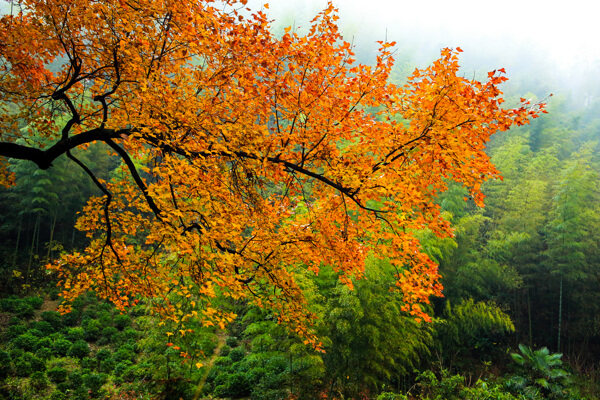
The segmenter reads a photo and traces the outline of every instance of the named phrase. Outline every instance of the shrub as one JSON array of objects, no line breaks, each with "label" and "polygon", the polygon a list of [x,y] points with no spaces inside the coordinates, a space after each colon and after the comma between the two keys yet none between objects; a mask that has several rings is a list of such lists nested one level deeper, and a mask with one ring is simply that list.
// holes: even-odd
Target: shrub
[{"label": "shrub", "polygon": [[54,331],[58,331],[63,328],[63,317],[56,311],[46,311],[41,314],[41,316],[42,320],[49,323],[54,329]]},{"label": "shrub", "polygon": [[50,396],[49,400],[65,400],[67,399],[67,395],[63,393],[63,392],[59,390],[55,390]]},{"label": "shrub", "polygon": [[93,393],[91,394],[96,394],[100,392],[101,387],[106,381],[106,374],[88,373],[90,374],[84,374],[82,377],[84,385]]},{"label": "shrub", "polygon": [[29,331],[20,335],[13,340],[12,343],[15,347],[22,349],[26,351],[34,351],[37,347],[38,341],[39,343],[39,338],[31,333],[31,331]]},{"label": "shrub", "polygon": [[66,339],[64,339],[60,338],[60,339],[55,340],[54,345],[53,343],[52,349],[56,355],[62,356],[66,356],[68,352],[72,345],[72,342]]},{"label": "shrub", "polygon": [[571,384],[570,373],[563,369],[562,354],[558,353],[551,354],[546,347],[534,351],[527,346],[520,344],[519,347],[521,354],[513,353],[511,355],[514,361],[521,369],[521,375],[514,376],[507,381],[507,386],[512,390],[518,393],[526,395],[533,393],[539,393],[541,398],[560,399],[570,399]]},{"label": "shrub", "polygon": [[74,310],[69,313],[65,314],[62,316],[62,320],[64,325],[73,327],[77,325],[79,322],[80,318],[80,314],[81,313],[76,310]]},{"label": "shrub", "polygon": [[68,355],[73,357],[82,358],[86,357],[89,354],[90,350],[89,346],[86,341],[81,340],[77,340],[77,341],[73,343],[68,352]]},{"label": "shrub", "polygon": [[376,400],[408,400],[408,397],[404,395],[390,392],[383,392],[378,396]]},{"label": "shrub", "polygon": [[232,359],[229,357],[224,357],[220,356],[220,357],[215,358],[214,363],[215,366],[219,366],[224,367],[228,366],[232,364]]},{"label": "shrub", "polygon": [[47,347],[40,347],[36,350],[35,355],[36,357],[42,360],[47,360],[52,357],[53,353],[51,349]]},{"label": "shrub", "polygon": [[43,303],[43,299],[40,297],[34,296],[36,297],[25,297],[23,300],[34,309],[40,309]]},{"label": "shrub", "polygon": [[80,327],[75,327],[73,328],[68,328],[66,334],[66,338],[73,342],[84,339],[85,333],[84,329]]},{"label": "shrub", "polygon": [[33,371],[33,369],[30,360],[29,360],[23,356],[21,356],[14,361],[14,367],[16,376],[22,377],[26,377],[30,375]]},{"label": "shrub", "polygon": [[0,310],[7,312],[13,313],[17,316],[21,318],[31,318],[34,314],[34,310],[36,305],[37,305],[35,301],[27,300],[31,298],[25,298],[21,299],[16,297],[8,297],[0,300]]},{"label": "shrub", "polygon": [[237,398],[241,397],[245,397],[250,395],[251,389],[248,381],[245,375],[240,373],[230,374],[227,381],[227,385],[228,391],[229,396]]},{"label": "shrub", "polygon": [[91,307],[89,306],[83,310],[82,313],[82,319],[84,320],[89,319],[93,319],[97,318],[98,314],[97,310],[95,307]]},{"label": "shrub", "polygon": [[132,349],[131,349],[127,346],[128,347],[123,346],[116,351],[113,356],[114,360],[118,362],[121,361],[133,361],[135,358],[135,354]]},{"label": "shrub", "polygon": [[128,327],[130,328],[126,328],[121,332],[114,336],[114,340],[123,343],[125,343],[131,340],[135,341],[136,339],[137,341],[138,334],[136,330],[132,328]]},{"label": "shrub", "polygon": [[80,388],[83,386],[83,382],[82,373],[79,371],[74,371],[69,374],[68,379],[69,385],[71,389],[75,389]]},{"label": "shrub", "polygon": [[115,367],[116,363],[115,362],[112,358],[107,358],[109,359],[104,360],[100,363],[99,370],[102,372],[108,373],[112,372]]},{"label": "shrub", "polygon": [[86,304],[86,300],[84,296],[80,296],[74,300],[73,301],[71,304],[73,309],[77,310],[78,311],[82,311]]},{"label": "shrub", "polygon": [[12,325],[7,328],[4,334],[4,338],[5,337],[7,341],[9,341],[17,337],[22,334],[26,333],[28,329],[26,325],[20,324],[15,324],[17,325]]},{"label": "shrub", "polygon": [[140,374],[139,368],[135,365],[130,365],[132,366],[127,367],[123,373],[122,372],[122,377],[124,381],[129,382],[133,382],[137,379]]},{"label": "shrub", "polygon": [[114,326],[120,330],[123,330],[131,325],[131,320],[129,316],[125,314],[116,314],[114,318]]},{"label": "shrub", "polygon": [[117,364],[116,365],[113,370],[115,375],[118,376],[122,376],[129,367],[133,364],[132,362],[128,360],[123,360],[125,361],[122,361]]},{"label": "shrub", "polygon": [[230,357],[232,361],[237,362],[235,361],[240,361],[244,358],[245,354],[245,351],[241,348],[237,347],[239,348],[235,348],[230,351],[229,356]]},{"label": "shrub", "polygon": [[84,369],[91,370],[95,369],[98,363],[97,362],[94,358],[89,357],[85,357],[81,359],[81,367]]},{"label": "shrub", "polygon": [[11,359],[10,354],[3,350],[0,350],[0,379],[3,379],[7,377],[10,371],[10,363]]},{"label": "shrub", "polygon": [[228,356],[230,354],[231,348],[228,346],[223,346],[220,351],[220,355],[224,357]]},{"label": "shrub", "polygon": [[104,339],[109,343],[113,341],[115,337],[119,332],[116,327],[114,327],[109,326],[104,328],[103,327],[101,335],[103,339]]},{"label": "shrub", "polygon": [[45,389],[48,385],[48,381],[44,372],[39,371],[33,372],[30,377],[30,383],[32,387],[38,390],[40,390]]},{"label": "shrub", "polygon": [[230,336],[226,338],[226,343],[228,346],[233,348],[238,346],[238,340],[236,337]]},{"label": "shrub", "polygon": [[33,317],[34,315],[34,308],[30,305],[26,303],[17,303],[18,305],[14,312],[19,318],[28,319]]},{"label": "shrub", "polygon": [[52,347],[53,342],[51,338],[50,340],[50,337],[42,337],[38,342],[37,347],[40,348],[44,347],[48,348]]},{"label": "shrub", "polygon": [[68,374],[68,373],[67,369],[60,367],[53,367],[55,368],[49,369],[46,373],[50,380],[55,383],[61,383],[66,381]]},{"label": "shrub", "polygon": [[95,341],[100,338],[101,334],[103,328],[101,322],[95,319],[87,320],[83,327],[84,329],[84,338],[88,341]]},{"label": "shrub", "polygon": [[96,359],[99,361],[103,361],[107,359],[111,358],[111,354],[110,350],[106,349],[100,349],[96,354]]},{"label": "shrub", "polygon": [[46,336],[51,334],[55,332],[54,328],[49,322],[45,321],[39,321],[32,324],[32,328],[36,329],[42,333],[42,336]]},{"label": "shrub", "polygon": [[30,365],[32,371],[41,371],[45,370],[45,361],[37,357],[33,354],[28,352],[25,352],[20,358]]}]

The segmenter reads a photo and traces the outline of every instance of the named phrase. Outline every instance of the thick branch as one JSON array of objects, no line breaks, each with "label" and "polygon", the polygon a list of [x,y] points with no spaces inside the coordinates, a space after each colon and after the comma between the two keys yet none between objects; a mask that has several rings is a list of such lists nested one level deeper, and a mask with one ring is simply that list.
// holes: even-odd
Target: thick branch
[{"label": "thick branch", "polygon": [[147,187],[141,178],[133,162],[129,156],[126,151],[119,146],[113,141],[110,138],[105,141],[112,149],[116,151],[123,160],[127,166],[130,172],[133,179],[142,192],[149,206],[155,215],[159,220],[163,220],[160,215],[161,212],[152,198],[149,193]]},{"label": "thick branch", "polygon": [[39,168],[45,170],[52,166],[52,162],[57,158],[72,149],[83,144],[99,140],[104,141],[119,137],[123,135],[131,134],[131,129],[123,129],[117,130],[100,128],[96,128],[70,137],[61,139],[52,146],[45,150],[40,150],[39,148],[8,142],[0,142],[0,156],[31,161],[38,165]]}]

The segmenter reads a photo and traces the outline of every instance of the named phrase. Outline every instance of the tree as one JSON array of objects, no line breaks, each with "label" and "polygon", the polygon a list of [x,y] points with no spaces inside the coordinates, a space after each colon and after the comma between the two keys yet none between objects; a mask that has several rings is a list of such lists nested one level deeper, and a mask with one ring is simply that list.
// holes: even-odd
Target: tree
[{"label": "tree", "polygon": [[[398,291],[402,292],[403,310],[429,320],[420,305],[442,292],[436,265],[422,252],[413,232],[426,227],[439,237],[453,234],[434,201],[450,179],[464,184],[478,205],[482,205],[481,182],[499,175],[483,151],[490,134],[526,123],[543,111],[543,105],[524,102],[517,108],[503,109],[499,84],[506,80],[503,68],[489,73],[486,83],[459,77],[458,49],[443,49],[441,57],[428,68],[415,70],[404,88],[389,83],[393,43],[381,43],[375,66],[356,65],[351,47],[338,32],[335,9],[331,4],[314,18],[305,37],[287,29],[281,37],[271,35],[266,14],[241,11],[247,1],[108,1],[23,0],[15,3],[22,11],[1,18],[0,39],[2,49],[0,155],[34,162],[40,169],[46,169],[63,153],[87,172],[104,195],[90,199],[77,225],[91,240],[85,251],[65,255],[50,268],[58,274],[68,302],[91,288],[123,309],[144,297],[185,335],[185,320],[198,317],[207,325],[223,325],[234,317],[211,306],[215,297],[249,298],[255,304],[274,308],[280,320],[313,341],[308,325],[312,317],[294,277],[298,268],[317,272],[322,263],[334,266],[342,281],[351,287],[351,276],[362,276],[365,256],[371,252],[395,266]],[[99,179],[70,150],[100,141],[122,160],[122,174],[109,182]],[[45,147],[14,142],[24,124],[53,145]]]}]

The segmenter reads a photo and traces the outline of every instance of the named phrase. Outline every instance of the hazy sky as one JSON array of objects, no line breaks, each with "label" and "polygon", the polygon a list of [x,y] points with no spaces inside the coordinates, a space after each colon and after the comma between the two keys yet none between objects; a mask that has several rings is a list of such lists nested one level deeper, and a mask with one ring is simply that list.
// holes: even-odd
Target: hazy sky
[{"label": "hazy sky", "polygon": [[[547,56],[546,60],[563,69],[600,60],[600,3],[594,0],[546,1],[536,0],[363,0],[338,0],[333,2],[340,11],[340,25],[351,27],[352,32],[359,41],[362,35],[384,38],[387,30],[388,38],[395,40],[411,40],[452,47],[461,46],[466,52],[471,46],[481,52],[507,51],[507,47],[531,48],[533,52]],[[308,16],[327,5],[326,0],[275,0],[270,2],[269,16],[289,20],[294,13],[304,24]],[[266,1],[250,1],[253,7],[260,7]]]},{"label": "hazy sky", "polygon": [[[415,66],[422,66],[437,58],[442,47],[461,47],[464,51],[461,59],[465,74],[486,72],[494,68],[506,67],[510,77],[526,80],[536,78],[549,80],[548,90],[555,92],[558,86],[571,90],[592,90],[594,97],[599,97],[600,55],[600,0],[571,0],[567,1],[545,0],[337,0],[332,3],[339,8],[340,24],[347,40],[352,40],[359,50],[376,48],[375,41],[387,38],[398,42],[398,51],[409,55]],[[327,5],[327,0],[271,0],[267,14],[281,24],[307,27],[310,19]],[[254,10],[262,8],[267,0],[249,0],[249,6]],[[11,9],[7,0],[0,0],[0,12],[5,13]]]}]

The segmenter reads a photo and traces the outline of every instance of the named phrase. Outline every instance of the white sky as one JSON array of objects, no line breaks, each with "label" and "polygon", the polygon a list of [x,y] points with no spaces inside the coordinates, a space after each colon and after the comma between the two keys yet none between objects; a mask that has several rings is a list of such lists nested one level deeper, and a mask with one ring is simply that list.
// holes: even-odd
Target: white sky
[{"label": "white sky", "polygon": [[[470,44],[492,52],[496,46],[499,51],[511,46],[528,47],[547,56],[547,61],[563,69],[600,60],[600,2],[596,0],[545,1],[540,0],[334,0],[334,5],[340,8],[341,26],[352,26],[354,35],[359,38],[362,32],[371,32],[383,38],[387,27],[388,38],[395,40],[408,35],[421,41],[425,40],[453,47],[460,46],[466,51]],[[305,20],[327,4],[327,0],[271,0],[269,15],[275,18],[284,17],[287,21],[294,14]],[[251,0],[252,8],[261,7],[266,1]]]}]

